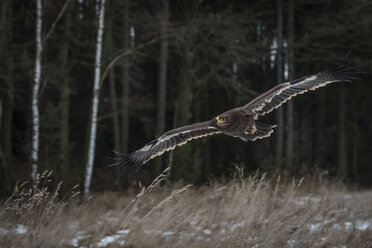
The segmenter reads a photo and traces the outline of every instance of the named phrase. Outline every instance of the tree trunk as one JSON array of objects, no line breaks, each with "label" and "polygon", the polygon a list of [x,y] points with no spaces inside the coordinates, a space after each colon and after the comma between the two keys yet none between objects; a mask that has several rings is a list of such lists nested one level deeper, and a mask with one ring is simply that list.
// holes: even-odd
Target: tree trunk
[{"label": "tree trunk", "polygon": [[320,167],[325,169],[324,165],[325,145],[326,144],[324,134],[325,136],[324,128],[326,124],[325,122],[325,118],[327,113],[325,105],[326,95],[325,90],[322,90],[318,92],[317,102],[317,106],[315,122],[315,129],[317,130],[316,135],[315,149],[316,155],[316,162]]},{"label": "tree trunk", "polygon": [[[283,69],[282,48],[283,43],[282,38],[282,27],[283,29],[282,20],[282,2],[281,0],[277,0],[277,6],[278,10],[277,19],[277,38],[278,42],[277,51],[277,78],[278,84],[282,83],[283,72],[282,67]],[[283,144],[283,109],[281,106],[277,111],[277,120],[278,124],[277,128],[276,153],[276,168],[281,168],[282,166]]]},{"label": "tree trunk", "polygon": [[39,119],[38,96],[40,84],[41,70],[42,45],[41,33],[42,31],[42,0],[37,0],[37,8],[36,31],[36,47],[35,68],[34,83],[33,87],[32,96],[32,127],[33,125],[32,132],[32,166],[31,177],[34,184],[36,183],[36,178],[38,163],[39,139]]},{"label": "tree trunk", "polygon": [[1,191],[7,195],[11,193],[11,177],[10,175],[12,147],[11,142],[12,129],[13,107],[13,71],[14,67],[13,62],[13,56],[10,52],[12,29],[11,22],[12,15],[11,0],[6,0],[1,3],[0,30],[2,30],[0,39],[0,49],[4,58],[9,58],[1,63],[0,73],[4,76],[4,80],[0,80],[0,86],[2,90],[0,90],[1,111],[0,122],[0,159],[1,164],[0,173]]},{"label": "tree trunk", "polygon": [[105,0],[101,0],[99,11],[99,19],[97,36],[96,53],[95,62],[95,66],[94,85],[93,90],[92,109],[91,113],[89,143],[88,150],[88,154],[86,168],[85,176],[84,189],[82,196],[82,200],[85,201],[89,193],[89,189],[90,187],[93,168],[94,161],[95,147],[96,136],[97,122],[97,115],[99,103],[99,93],[100,89],[99,87],[101,68],[102,41],[104,25]]},{"label": "tree trunk", "polygon": [[[169,9],[168,0],[162,0],[163,9],[162,14],[160,18],[160,22],[161,34],[164,37],[161,43],[160,54],[159,68],[158,91],[157,114],[157,128],[156,133],[158,137],[163,134],[165,130],[166,110],[166,94],[167,72],[167,67],[168,45],[168,40],[165,36],[167,33],[168,22],[169,16]],[[154,168],[155,172],[155,176],[161,173],[162,167],[163,157],[156,160],[156,164]]]},{"label": "tree trunk", "polygon": [[346,178],[347,174],[347,154],[346,135],[346,124],[345,126],[346,118],[346,110],[345,95],[345,91],[343,85],[340,85],[340,89],[339,108],[339,144],[338,159],[337,178],[342,180]]},{"label": "tree trunk", "polygon": [[60,65],[64,71],[63,75],[64,75],[61,83],[59,107],[60,111],[60,149],[60,161],[59,168],[60,178],[62,182],[62,195],[65,195],[69,186],[68,183],[68,177],[69,155],[69,105],[70,91],[69,87],[68,66],[68,62],[69,42],[71,34],[71,11],[73,4],[70,3],[65,17],[64,37],[59,55]]},{"label": "tree trunk", "polygon": [[[118,152],[120,151],[120,130],[119,115],[117,101],[116,87],[115,78],[115,68],[111,68],[108,74],[109,85],[110,93],[110,99],[112,111],[112,120],[113,140],[114,144],[113,145],[113,149]],[[107,53],[109,58],[111,58],[115,55],[113,53],[114,45],[113,34],[112,30],[113,22],[113,13],[111,13],[108,20],[108,28],[106,34]],[[115,187],[119,190],[121,189],[120,172],[121,169],[120,166],[117,166],[115,176],[114,174]],[[116,6],[113,1],[111,4],[111,10],[114,11]],[[118,154],[115,154],[115,157],[118,157]]]},{"label": "tree trunk", "polygon": [[[167,178],[167,182],[169,182],[169,180],[172,174],[173,163],[174,155],[174,150],[172,150],[169,152],[168,167]],[[175,106],[173,122],[173,126],[172,129],[176,128],[176,125],[178,121],[178,104],[176,101]]]},{"label": "tree trunk", "polygon": [[[293,48],[294,42],[294,0],[290,0],[289,5],[288,31],[288,69],[288,81],[294,80],[294,46]],[[293,163],[293,111],[294,113],[293,106],[293,99],[287,103],[287,126],[286,149],[286,168],[290,171],[294,172]]]},{"label": "tree trunk", "polygon": [[358,180],[358,142],[359,138],[358,119],[358,104],[359,100],[358,95],[356,90],[354,91],[353,100],[353,134],[352,153],[352,176],[353,182],[357,182]]},{"label": "tree trunk", "polygon": [[[129,105],[130,83],[130,56],[124,56],[122,60],[122,103],[121,110],[122,108],[121,117],[121,145],[122,153],[128,153],[129,125]],[[124,0],[123,27],[123,45],[124,51],[128,51],[130,48],[130,27],[129,23],[130,19],[129,14],[130,0]]]},{"label": "tree trunk", "polygon": [[[213,167],[211,165],[211,141],[212,140],[207,137],[203,145],[203,159],[201,168],[202,170],[202,180],[208,180],[210,177],[213,171]],[[203,95],[204,93],[202,106],[203,106],[202,111],[200,111],[201,118],[200,122],[203,119],[210,118],[209,114],[211,113],[209,101],[209,96],[207,87],[203,87],[202,93]],[[208,117],[204,115],[206,115],[207,113]]]},{"label": "tree trunk", "polygon": [[[190,124],[189,122],[191,117],[190,105],[191,105],[193,94],[191,87],[191,63],[192,65],[191,51],[186,47],[184,51],[184,57],[185,61],[184,68],[184,73],[180,79],[180,83],[178,89],[179,94],[177,100],[177,122],[175,123],[175,127],[178,127]],[[194,166],[194,157],[192,153],[192,145],[190,141],[189,143],[179,148],[175,149],[174,153],[172,173],[172,177],[176,180],[184,179],[187,182],[193,182]]]}]

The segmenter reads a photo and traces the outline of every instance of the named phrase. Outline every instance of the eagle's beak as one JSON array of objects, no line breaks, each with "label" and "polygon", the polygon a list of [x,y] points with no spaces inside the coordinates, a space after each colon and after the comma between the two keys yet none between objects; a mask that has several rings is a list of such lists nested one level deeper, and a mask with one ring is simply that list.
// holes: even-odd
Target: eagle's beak
[{"label": "eagle's beak", "polygon": [[216,119],[218,123],[223,123],[227,121],[225,121],[220,119],[219,117],[219,115]]}]

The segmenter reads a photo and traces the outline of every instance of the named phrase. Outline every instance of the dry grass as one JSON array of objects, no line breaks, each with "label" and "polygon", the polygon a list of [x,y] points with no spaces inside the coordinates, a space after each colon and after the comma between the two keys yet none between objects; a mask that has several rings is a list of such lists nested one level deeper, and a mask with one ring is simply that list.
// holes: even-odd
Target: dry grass
[{"label": "dry grass", "polygon": [[256,175],[244,179],[240,177],[224,186],[214,182],[210,187],[195,187],[187,186],[176,189],[169,187],[159,186],[164,179],[164,175],[159,176],[150,187],[141,189],[138,194],[105,192],[95,195],[84,205],[80,206],[72,200],[68,206],[65,201],[57,200],[57,190],[51,193],[41,181],[49,180],[46,173],[40,179],[39,187],[34,190],[36,194],[26,187],[17,187],[14,195],[0,207],[0,247],[123,247],[188,247],[372,247],[372,191],[350,191],[343,186],[333,183],[300,181],[285,183],[277,179],[268,179],[263,175]]}]

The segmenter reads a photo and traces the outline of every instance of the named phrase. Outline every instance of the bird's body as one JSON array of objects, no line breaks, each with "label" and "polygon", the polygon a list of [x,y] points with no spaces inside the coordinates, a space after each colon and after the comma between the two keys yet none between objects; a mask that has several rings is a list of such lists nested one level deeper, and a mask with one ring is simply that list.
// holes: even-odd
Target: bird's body
[{"label": "bird's body", "polygon": [[[211,120],[211,124],[214,125],[221,130],[221,132],[225,134],[230,136],[237,137],[245,132],[251,133],[254,129],[254,125],[253,116],[244,112],[241,108],[237,108],[230,110],[216,117]],[[218,117],[220,118],[224,116],[229,117],[229,121],[225,123],[227,125],[223,125],[224,123],[219,123],[219,121],[215,122]]]},{"label": "bird's body", "polygon": [[168,131],[158,138],[150,142],[142,148],[130,154],[124,154],[118,163],[126,168],[138,168],[155,157],[185,144],[190,140],[221,133],[227,135],[239,138],[244,141],[260,139],[270,136],[276,126],[261,123],[257,121],[259,117],[267,114],[274,110],[293,97],[299,94],[322,87],[333,82],[350,81],[355,78],[355,67],[351,67],[348,63],[343,62],[339,64],[313,75],[300,78],[293,81],[280,84],[254,99],[246,105],[225,112],[208,121],[193,124]]}]

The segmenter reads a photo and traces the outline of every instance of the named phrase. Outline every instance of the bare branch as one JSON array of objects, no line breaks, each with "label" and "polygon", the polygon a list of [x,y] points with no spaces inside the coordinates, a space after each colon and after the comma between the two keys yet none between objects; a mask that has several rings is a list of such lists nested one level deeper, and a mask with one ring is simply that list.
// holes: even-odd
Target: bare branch
[{"label": "bare branch", "polygon": [[44,44],[50,36],[54,30],[58,21],[59,21],[65,12],[67,8],[69,3],[72,0],[66,0],[66,1],[58,15],[52,24],[51,27],[48,32],[46,36],[44,37],[43,42]]},{"label": "bare branch", "polygon": [[165,37],[157,37],[145,43],[143,43],[134,48],[123,52],[116,56],[108,65],[104,71],[100,80],[100,87],[101,87],[106,76],[109,71],[122,57],[127,56],[133,53],[138,50],[157,42],[158,41],[164,38]]}]

